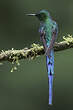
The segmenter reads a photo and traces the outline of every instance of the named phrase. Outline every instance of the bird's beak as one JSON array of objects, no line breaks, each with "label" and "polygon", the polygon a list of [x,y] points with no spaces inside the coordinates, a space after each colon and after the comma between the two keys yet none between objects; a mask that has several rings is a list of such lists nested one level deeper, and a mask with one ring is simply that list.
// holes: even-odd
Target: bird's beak
[{"label": "bird's beak", "polygon": [[28,16],[36,16],[36,14],[25,14]]}]

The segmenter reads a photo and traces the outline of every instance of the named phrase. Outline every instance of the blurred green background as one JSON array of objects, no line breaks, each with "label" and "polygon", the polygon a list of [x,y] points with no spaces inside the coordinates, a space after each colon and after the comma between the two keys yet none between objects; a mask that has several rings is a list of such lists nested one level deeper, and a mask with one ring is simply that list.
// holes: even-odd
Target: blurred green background
[{"label": "blurred green background", "polygon": [[[18,68],[18,70],[11,73],[10,71],[12,67],[11,63],[7,62],[4,62],[4,66],[0,66],[0,110],[49,110],[47,109],[54,110],[58,110],[67,109],[65,110],[73,109],[73,85],[72,87],[73,79],[73,49],[68,49],[70,50],[67,50],[55,53],[55,70],[54,89],[53,102],[53,106],[52,106],[48,108],[48,83],[46,67],[45,56],[42,56],[31,61],[27,60],[21,60],[20,63],[21,64]],[[58,41],[60,41],[64,35],[71,34],[73,35],[73,0],[0,0],[0,50],[11,49],[11,48],[20,49],[25,47],[29,47],[33,42],[38,43],[40,43],[40,39],[38,31],[39,25],[39,20],[34,17],[26,17],[24,13],[33,13],[37,12],[42,9],[47,9],[50,13],[54,20],[56,20],[58,24],[59,28]]]}]

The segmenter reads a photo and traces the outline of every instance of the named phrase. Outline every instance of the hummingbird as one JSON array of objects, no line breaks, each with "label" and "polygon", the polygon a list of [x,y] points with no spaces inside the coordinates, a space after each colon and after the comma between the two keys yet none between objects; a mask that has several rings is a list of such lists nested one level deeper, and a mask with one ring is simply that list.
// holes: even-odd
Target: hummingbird
[{"label": "hummingbird", "polygon": [[49,93],[48,104],[51,105],[52,105],[53,91],[53,86],[54,72],[54,48],[53,47],[57,37],[58,33],[58,26],[56,22],[54,21],[50,15],[50,13],[46,10],[43,10],[39,11],[40,12],[33,14],[35,13],[31,14],[26,14],[29,16],[36,16],[40,21],[40,26],[39,30],[40,34],[40,38],[42,42],[44,48],[46,59],[46,64],[48,76],[48,83]]}]

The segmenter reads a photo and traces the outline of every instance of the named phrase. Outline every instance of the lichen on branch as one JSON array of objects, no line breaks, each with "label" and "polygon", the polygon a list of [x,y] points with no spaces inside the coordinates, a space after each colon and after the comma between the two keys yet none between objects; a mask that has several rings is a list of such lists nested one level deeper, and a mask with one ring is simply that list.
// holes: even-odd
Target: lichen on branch
[{"label": "lichen on branch", "polygon": [[[7,51],[1,50],[0,55],[0,62],[5,61],[16,62],[18,65],[19,63],[18,62],[20,59],[24,59],[28,58],[32,59],[36,58],[36,57],[44,54],[44,50],[43,46],[41,46],[38,44],[33,43],[30,48],[25,48],[18,50],[12,48],[11,50],[5,50]],[[54,46],[54,50],[55,52],[68,49],[71,48],[73,48],[73,37],[70,35],[66,36],[68,37],[63,36],[63,41],[62,41],[58,43],[56,42]]]}]

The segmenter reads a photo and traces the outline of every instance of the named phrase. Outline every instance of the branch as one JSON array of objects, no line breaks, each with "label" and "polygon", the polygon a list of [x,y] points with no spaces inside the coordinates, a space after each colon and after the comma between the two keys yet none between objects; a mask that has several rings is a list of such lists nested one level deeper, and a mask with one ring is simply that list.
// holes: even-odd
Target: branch
[{"label": "branch", "polygon": [[[3,49],[0,53],[0,62],[3,61],[8,61],[13,62],[17,61],[18,63],[18,60],[22,59],[31,58],[29,59],[34,59],[36,57],[44,54],[44,50],[43,46],[41,46],[38,44],[33,43],[31,46],[31,48],[26,48],[18,50],[13,49],[13,48],[10,50],[4,51]],[[55,43],[54,48],[55,52],[65,50],[71,48],[73,48],[73,39],[71,35],[68,35],[68,37],[63,36],[65,37],[63,37],[63,41],[58,43]]]}]

